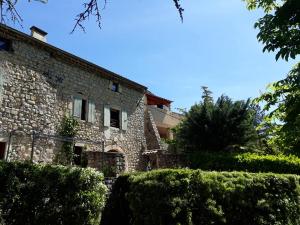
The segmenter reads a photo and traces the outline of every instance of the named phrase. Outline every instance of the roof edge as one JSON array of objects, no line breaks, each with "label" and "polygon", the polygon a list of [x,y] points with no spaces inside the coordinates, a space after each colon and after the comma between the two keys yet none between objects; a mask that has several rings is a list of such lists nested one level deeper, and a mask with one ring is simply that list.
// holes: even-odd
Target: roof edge
[{"label": "roof edge", "polygon": [[4,30],[8,35],[16,38],[20,40],[20,39],[30,44],[35,45],[42,48],[52,54],[66,60],[69,63],[74,64],[89,71],[93,70],[95,72],[102,72],[100,75],[108,79],[113,80],[119,81],[125,83],[130,87],[134,88],[137,90],[144,92],[148,89],[147,87],[118,74],[111,71],[95,64],[63,50],[59,48],[39,40],[15,29],[7,26],[3,24],[0,24],[0,30]]},{"label": "roof edge", "polygon": [[147,91],[146,93],[146,97],[147,96],[155,98],[168,102],[170,104],[174,101],[167,99],[161,97],[154,94],[149,91]]}]

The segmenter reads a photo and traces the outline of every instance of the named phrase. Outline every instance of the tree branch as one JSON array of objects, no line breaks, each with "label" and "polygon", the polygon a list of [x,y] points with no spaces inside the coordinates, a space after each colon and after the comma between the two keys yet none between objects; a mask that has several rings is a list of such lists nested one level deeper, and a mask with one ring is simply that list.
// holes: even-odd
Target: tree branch
[{"label": "tree branch", "polygon": [[17,4],[18,0],[0,0],[0,22],[2,23],[6,23],[6,21],[10,20],[16,23],[16,22],[21,25],[22,21],[23,21],[20,15],[16,9],[15,6]]},{"label": "tree branch", "polygon": [[[101,15],[98,0],[85,0],[85,3],[83,3],[84,10],[75,17],[75,24],[71,32],[71,33],[75,33],[74,32],[78,27],[85,32],[85,28],[83,24],[83,23],[91,17],[96,17],[96,22],[99,28],[101,28]],[[0,0],[0,23],[5,23],[10,20],[21,25],[22,26],[23,19],[22,18],[18,12],[15,7],[18,2],[18,0]],[[175,6],[179,13],[182,23],[183,21],[183,13],[184,9],[182,7],[180,3],[180,0],[173,0]],[[107,0],[103,0],[104,5],[103,6],[102,10],[105,9],[107,4]],[[43,3],[47,3],[49,1],[47,0],[35,0]],[[28,2],[29,2],[33,0],[28,0]]]},{"label": "tree branch", "polygon": [[180,0],[173,0],[175,4],[175,6],[178,11],[182,22],[183,22],[183,13],[184,9],[182,7],[180,3]]},{"label": "tree branch", "polygon": [[[98,25],[99,28],[101,28],[101,16],[97,0],[89,0],[89,1],[83,4],[85,10],[77,15],[75,19],[75,24],[71,32],[73,34],[77,27],[78,27],[85,32],[85,27],[83,26],[83,22],[90,18],[90,16],[94,16],[96,17],[96,21]],[[107,2],[107,0],[104,0],[104,5],[103,10],[106,6]]]}]

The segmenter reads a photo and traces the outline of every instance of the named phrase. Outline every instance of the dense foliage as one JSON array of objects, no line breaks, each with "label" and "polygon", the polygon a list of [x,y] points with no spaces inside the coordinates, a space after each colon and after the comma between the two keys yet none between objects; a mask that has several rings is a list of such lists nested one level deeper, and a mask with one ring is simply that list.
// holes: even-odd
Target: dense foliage
[{"label": "dense foliage", "polygon": [[40,165],[35,165],[27,163],[9,163],[1,161],[0,165],[0,215],[5,225],[65,225],[69,224],[78,225],[92,225],[99,224],[99,217],[105,201],[106,188],[102,182],[104,177],[94,170],[88,169],[73,168],[60,166]]},{"label": "dense foliage", "polygon": [[[294,69],[290,72],[286,78],[270,85],[265,93],[260,96],[256,101],[266,103],[264,110],[268,113],[260,127],[264,130],[267,142],[270,147],[299,154],[300,148],[300,81],[300,64],[297,64]],[[262,8],[267,14],[257,22],[255,26],[259,29],[258,40],[263,42],[265,46],[263,50],[273,51],[277,51],[276,60],[280,57],[285,59],[294,58],[300,53],[300,0],[246,0],[248,4],[248,9]]]},{"label": "dense foliage", "polygon": [[277,51],[276,58],[277,59],[281,57],[287,60],[290,58],[296,59],[295,58],[300,52],[300,0],[246,0],[249,9],[261,8],[265,10],[266,14],[264,17],[260,18],[258,22],[254,26],[259,29],[258,38],[264,45],[264,50],[271,51]]},{"label": "dense foliage", "polygon": [[267,136],[268,145],[282,149],[286,152],[291,152],[295,154],[300,154],[300,62],[294,68],[288,75],[285,79],[281,80],[270,85],[266,93],[262,94],[256,101],[265,103],[264,109],[267,113],[261,125],[261,127],[265,132]]},{"label": "dense foliage", "polygon": [[192,106],[190,110],[185,114],[185,118],[175,131],[177,142],[185,148],[189,150],[206,151],[222,151],[228,147],[233,145],[244,146],[249,144],[255,142],[257,138],[256,125],[258,122],[258,112],[256,108],[250,104],[250,100],[244,101],[234,101],[226,96],[219,97],[215,103],[206,88],[204,91],[201,102]]},{"label": "dense foliage", "polygon": [[194,169],[212,170],[221,171],[237,171],[260,172],[270,172],[288,174],[296,174],[300,175],[300,158],[292,155],[287,156],[283,155],[263,155],[252,153],[218,153],[214,154],[207,152],[197,152],[189,155],[190,167]]},{"label": "dense foliage", "polygon": [[121,176],[117,181],[102,218],[101,225],[113,225],[117,224],[128,225],[151,225],[155,224],[172,225],[206,225],[211,224],[220,225],[224,224],[233,225],[268,225],[272,224],[281,225],[295,225],[300,224],[299,177],[294,175],[256,174],[233,172],[205,172],[197,170],[162,170],[145,173]]}]

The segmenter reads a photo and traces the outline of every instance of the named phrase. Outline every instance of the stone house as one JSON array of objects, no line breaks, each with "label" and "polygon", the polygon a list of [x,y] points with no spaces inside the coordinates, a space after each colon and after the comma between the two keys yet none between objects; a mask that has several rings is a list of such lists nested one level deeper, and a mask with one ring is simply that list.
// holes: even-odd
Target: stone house
[{"label": "stone house", "polygon": [[[87,152],[89,166],[99,168],[101,162],[105,160],[113,160],[121,165],[121,170],[132,171],[145,169],[147,165],[146,159],[142,154],[152,145],[146,140],[146,136],[155,136],[156,128],[152,121],[148,122],[149,112],[146,108],[146,87],[55,47],[46,42],[47,33],[35,27],[31,27],[31,36],[0,24],[0,158],[10,160],[22,160],[31,159],[35,162],[52,162],[60,148],[62,140],[58,139],[58,131],[64,116],[74,116],[79,121],[79,130],[74,145],[75,154],[80,156],[82,152]],[[149,129],[144,129],[146,124]]]}]

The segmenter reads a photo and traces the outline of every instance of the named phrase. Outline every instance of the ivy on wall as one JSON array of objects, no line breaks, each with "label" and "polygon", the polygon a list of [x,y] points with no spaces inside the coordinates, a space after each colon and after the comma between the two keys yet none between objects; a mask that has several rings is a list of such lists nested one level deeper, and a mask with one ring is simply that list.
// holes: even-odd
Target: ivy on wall
[{"label": "ivy on wall", "polygon": [[74,147],[74,139],[77,133],[78,129],[77,129],[79,124],[77,120],[72,117],[64,117],[62,121],[61,125],[59,129],[59,135],[65,137],[65,141],[63,141],[61,148],[61,150],[57,153],[55,161],[59,164],[66,165],[71,165],[73,161],[74,153],[73,149]]}]

